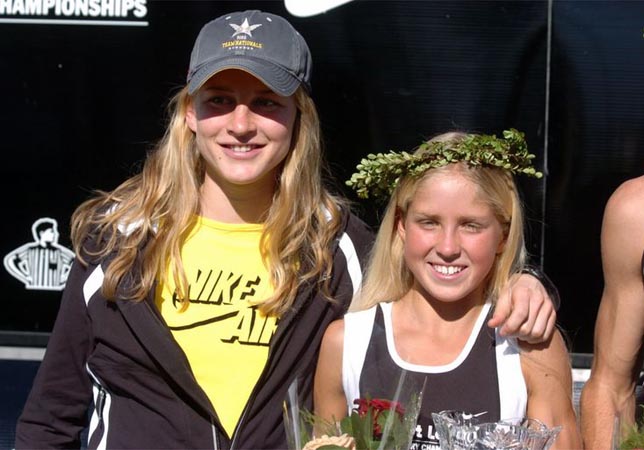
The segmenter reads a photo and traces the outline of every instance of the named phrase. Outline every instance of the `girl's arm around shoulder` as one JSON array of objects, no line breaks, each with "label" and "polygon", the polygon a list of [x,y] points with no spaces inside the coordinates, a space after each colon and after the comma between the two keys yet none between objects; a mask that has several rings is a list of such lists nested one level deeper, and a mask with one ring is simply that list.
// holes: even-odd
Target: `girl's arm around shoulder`
[{"label": "girl's arm around shoulder", "polygon": [[531,344],[520,342],[521,351],[521,364],[528,392],[527,409],[527,417],[537,419],[543,422],[549,427],[563,426],[551,449],[582,449],[582,443],[572,399],[572,373],[569,354],[562,336],[558,329],[548,341],[538,344]]},{"label": "girl's arm around shoulder", "polygon": [[338,421],[347,415],[347,407],[342,380],[342,367],[344,332],[344,319],[339,319],[329,325],[324,335],[321,345],[314,381],[314,413],[330,421]]}]

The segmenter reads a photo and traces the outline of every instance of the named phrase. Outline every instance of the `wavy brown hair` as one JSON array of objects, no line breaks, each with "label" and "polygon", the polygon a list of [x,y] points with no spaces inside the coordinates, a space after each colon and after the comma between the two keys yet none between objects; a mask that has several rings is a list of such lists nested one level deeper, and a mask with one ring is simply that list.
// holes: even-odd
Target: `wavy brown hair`
[{"label": "wavy brown hair", "polygon": [[[169,267],[180,298],[186,300],[189,294],[189,285],[181,259],[181,247],[195,223],[195,217],[200,211],[200,187],[205,177],[205,164],[196,147],[194,134],[185,123],[185,117],[192,100],[185,86],[171,99],[168,110],[170,118],[165,134],[156,147],[146,157],[141,172],[128,179],[111,192],[96,191],[94,196],[80,205],[72,215],[71,233],[73,246],[80,262],[86,265],[89,259],[110,257],[102,287],[103,294],[110,299],[123,298],[141,302],[158,283],[165,281],[166,268]],[[301,88],[294,94],[298,112],[293,134],[291,150],[284,160],[271,207],[266,213],[260,251],[268,268],[274,290],[273,295],[262,302],[259,308],[266,314],[281,316],[293,303],[299,286],[303,283],[316,283],[328,298],[328,283],[332,269],[332,242],[340,230],[345,200],[330,193],[322,179],[328,172],[321,150],[320,125],[315,105],[309,95]],[[87,244],[98,241],[98,246]]]}]

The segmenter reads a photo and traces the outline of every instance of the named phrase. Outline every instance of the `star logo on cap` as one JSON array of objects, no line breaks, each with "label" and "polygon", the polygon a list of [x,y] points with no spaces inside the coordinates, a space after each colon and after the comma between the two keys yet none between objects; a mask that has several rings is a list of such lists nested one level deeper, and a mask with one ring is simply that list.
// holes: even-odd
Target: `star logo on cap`
[{"label": "star logo on cap", "polygon": [[252,31],[263,25],[261,24],[249,25],[247,17],[241,25],[232,24],[228,24],[236,31],[232,35],[232,37],[243,34],[252,37]]}]

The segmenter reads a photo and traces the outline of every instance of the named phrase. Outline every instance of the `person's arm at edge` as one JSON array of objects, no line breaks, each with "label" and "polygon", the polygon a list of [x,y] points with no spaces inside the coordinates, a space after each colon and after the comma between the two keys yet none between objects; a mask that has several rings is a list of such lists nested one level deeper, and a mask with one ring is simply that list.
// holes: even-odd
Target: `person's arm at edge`
[{"label": "person's arm at edge", "polygon": [[581,399],[581,421],[584,444],[587,449],[604,449],[610,447],[615,415],[625,408],[630,408],[630,415],[634,412],[634,389],[639,373],[640,355],[644,330],[644,286],[642,278],[642,254],[644,247],[644,176],[621,185],[609,199],[604,215],[601,240],[604,287],[595,326],[594,343],[594,354],[590,377],[583,389]]},{"label": "person's arm at edge", "polygon": [[547,343],[531,344],[521,342],[521,363],[528,391],[527,412],[527,417],[537,419],[544,423],[550,428],[558,426],[562,427],[551,448],[555,450],[560,449],[579,449],[583,447],[572,398],[572,374],[569,355],[562,336],[556,330],[553,336]]},{"label": "person's arm at edge", "polygon": [[340,319],[331,323],[325,332],[321,345],[314,381],[314,413],[328,421],[338,421],[347,415],[347,404],[342,381],[342,366],[344,331],[344,321]]}]

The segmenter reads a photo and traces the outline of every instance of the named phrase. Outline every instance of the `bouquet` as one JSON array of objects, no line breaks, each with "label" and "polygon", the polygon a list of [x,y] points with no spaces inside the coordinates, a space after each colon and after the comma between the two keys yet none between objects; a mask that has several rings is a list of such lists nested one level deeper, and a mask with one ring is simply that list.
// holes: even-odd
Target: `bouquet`
[{"label": "bouquet", "polygon": [[398,387],[390,398],[372,397],[367,393],[353,400],[353,406],[348,415],[337,421],[329,421],[317,416],[307,408],[303,407],[298,390],[298,379],[294,381],[289,388],[288,395],[284,405],[284,419],[290,450],[334,450],[341,449],[364,450],[405,450],[409,449],[420,410],[422,399],[422,387],[418,387],[410,381],[405,382],[404,376],[398,380]]}]

